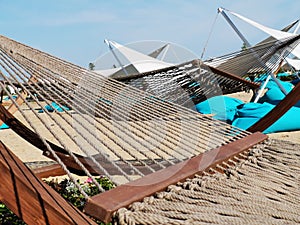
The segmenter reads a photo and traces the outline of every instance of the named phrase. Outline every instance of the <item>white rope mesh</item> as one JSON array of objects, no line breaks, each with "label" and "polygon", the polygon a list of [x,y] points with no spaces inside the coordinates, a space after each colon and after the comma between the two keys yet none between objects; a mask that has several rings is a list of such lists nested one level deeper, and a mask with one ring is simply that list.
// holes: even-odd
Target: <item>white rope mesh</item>
[{"label": "white rope mesh", "polygon": [[[94,170],[104,174],[117,184],[129,181],[189,158],[208,150],[241,138],[249,134],[249,133],[197,113],[188,109],[158,98],[152,95],[89,71],[62,60],[4,37],[0,35],[0,75],[2,80],[1,86],[4,91],[7,85],[12,86],[17,95],[21,97],[21,91],[26,91],[30,98],[22,99],[24,103],[30,110],[24,111],[11,94],[7,93],[11,101],[18,109],[23,118],[16,118],[28,124],[58,163],[67,171],[67,168],[55,153],[54,147],[63,148],[69,156],[87,176],[93,178],[87,166],[92,166]],[[43,113],[37,112],[36,108],[42,108],[55,102],[58,107],[53,114],[44,109]],[[86,157],[90,165],[84,163],[78,155]],[[99,185],[99,189],[103,191]]]}]

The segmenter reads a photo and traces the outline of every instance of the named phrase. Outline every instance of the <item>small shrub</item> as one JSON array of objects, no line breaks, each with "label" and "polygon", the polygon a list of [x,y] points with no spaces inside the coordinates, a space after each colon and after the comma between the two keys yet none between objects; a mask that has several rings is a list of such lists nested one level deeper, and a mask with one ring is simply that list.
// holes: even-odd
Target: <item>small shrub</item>
[{"label": "small shrub", "polygon": [[[86,201],[84,197],[80,192],[73,182],[68,179],[65,179],[58,183],[57,180],[45,181],[48,185],[58,192],[61,196],[80,210],[82,211]],[[12,211],[7,208],[4,204],[0,203],[0,224],[11,225],[27,225],[17,217]],[[89,196],[93,196],[100,193],[96,185],[93,183],[91,178],[89,178],[84,182],[80,182],[80,180],[77,180],[78,183]],[[116,186],[106,177],[102,176],[95,179],[100,185],[104,190],[110,190]],[[94,220],[98,224],[105,224],[100,221]]]},{"label": "small shrub", "polygon": [[25,223],[21,220],[9,209],[2,203],[0,201],[0,224],[5,225],[26,225],[26,223]]}]

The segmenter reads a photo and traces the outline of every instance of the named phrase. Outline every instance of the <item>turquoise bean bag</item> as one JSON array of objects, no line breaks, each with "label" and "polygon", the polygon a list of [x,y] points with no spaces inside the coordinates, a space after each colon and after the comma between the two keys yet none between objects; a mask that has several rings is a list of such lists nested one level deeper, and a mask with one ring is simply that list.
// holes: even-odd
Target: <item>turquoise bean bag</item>
[{"label": "turquoise bean bag", "polygon": [[[276,106],[265,102],[264,104],[258,103],[248,103],[240,106],[232,123],[232,125],[245,130],[252,126]],[[279,132],[287,131],[300,130],[300,108],[296,107],[293,107],[271,126],[262,133],[266,133],[264,134]]]},{"label": "turquoise bean bag", "polygon": [[3,129],[8,129],[10,127],[4,123],[0,126],[0,130]]},{"label": "turquoise bean bag", "polygon": [[[266,86],[267,90],[268,89],[264,96],[258,101],[262,103],[265,102],[266,102],[270,103],[282,100],[285,96],[285,95],[280,89],[274,80],[270,80]],[[288,82],[281,81],[279,80],[280,83],[285,89],[288,93],[292,90],[294,86],[292,83]]]},{"label": "turquoise bean bag", "polygon": [[224,121],[228,123],[232,122],[237,111],[237,106],[244,104],[244,102],[238,99],[226,96],[216,96],[195,105],[196,110],[199,112],[203,114],[214,114],[213,118],[219,120]]},{"label": "turquoise bean bag", "polygon": [[[271,104],[276,105],[283,99],[285,98],[285,96],[280,89],[276,83],[272,80],[270,80],[267,85],[266,87],[268,90],[265,94],[259,101],[261,103],[266,102]],[[292,90],[294,86],[293,84],[289,82],[279,81],[283,86],[288,93]],[[295,104],[296,107],[300,107],[300,101]]]},{"label": "turquoise bean bag", "polygon": [[[68,107],[64,106],[60,107],[57,103],[53,102],[52,101],[51,105],[48,105],[44,106],[44,109],[48,111],[48,112],[52,112],[56,109],[59,112],[69,111],[70,109]],[[39,114],[40,113],[44,112],[44,110],[39,110]]]}]

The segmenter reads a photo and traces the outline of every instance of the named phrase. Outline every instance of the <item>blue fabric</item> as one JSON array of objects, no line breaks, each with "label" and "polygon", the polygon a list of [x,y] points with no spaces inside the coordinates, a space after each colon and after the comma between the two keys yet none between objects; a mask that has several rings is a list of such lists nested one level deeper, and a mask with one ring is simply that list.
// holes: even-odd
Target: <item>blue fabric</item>
[{"label": "blue fabric", "polygon": [[[276,83],[272,80],[270,80],[266,87],[268,88],[267,92],[265,94],[259,101],[259,103],[267,102],[273,105],[277,105],[281,100],[285,98],[285,96],[280,89]],[[288,82],[280,81],[280,82],[288,93],[292,90],[294,86],[292,83]],[[293,106],[297,107],[300,107],[300,101],[299,101]]]},{"label": "blue fabric", "polygon": [[[291,91],[294,86],[294,85],[289,82],[279,80],[278,78],[277,80],[288,92]],[[272,88],[276,88],[280,89],[279,88],[277,84],[274,80],[270,79],[266,86],[266,88],[270,89]]]},{"label": "blue fabric", "polygon": [[[236,116],[232,123],[232,125],[240,128],[245,130],[253,125],[263,117],[276,106],[268,103],[249,103],[245,104],[237,110]],[[300,128],[300,108],[296,107],[293,107],[271,126],[262,133],[270,133],[286,131],[299,130]]]},{"label": "blue fabric", "polygon": [[258,77],[254,79],[254,82],[261,82],[265,81],[268,76],[268,74],[263,74]]},{"label": "blue fabric", "polygon": [[294,85],[297,85],[300,81],[300,79],[295,79],[292,81],[290,82]]},{"label": "blue fabric", "polygon": [[249,102],[251,103],[246,103],[242,105],[238,108],[236,113],[236,117],[247,117],[260,118],[271,110],[273,107],[271,104],[267,103],[262,103],[264,104]]},{"label": "blue fabric", "polygon": [[[270,80],[266,86],[267,90],[268,89],[264,96],[259,100],[260,103],[267,102],[273,104],[285,98],[285,95],[280,89],[274,80]],[[280,83],[285,89],[288,93],[292,90],[294,86],[292,83],[288,82],[281,81],[279,80]]]},{"label": "blue fabric", "polygon": [[[55,108],[58,112],[60,112],[66,111],[70,110],[68,107],[64,106],[61,107],[54,102],[52,102],[51,105],[48,105],[44,106],[44,109],[48,111],[49,112],[53,112]],[[44,110],[39,110],[39,114],[40,113],[44,112]]]},{"label": "blue fabric", "polygon": [[0,126],[0,130],[3,129],[8,129],[10,127],[4,123]]},{"label": "blue fabric", "polygon": [[291,76],[291,74],[286,72],[282,72],[284,73],[279,73],[275,76],[280,77],[286,77]]},{"label": "blue fabric", "polygon": [[226,96],[216,96],[197,104],[195,107],[197,111],[203,114],[214,114],[213,118],[231,123],[234,118],[235,115],[237,110],[237,106],[244,104],[244,102],[238,99]]},{"label": "blue fabric", "polygon": [[[2,100],[10,100],[10,98],[11,97],[7,96]],[[13,99],[16,99],[18,97],[16,96],[12,96]]]}]

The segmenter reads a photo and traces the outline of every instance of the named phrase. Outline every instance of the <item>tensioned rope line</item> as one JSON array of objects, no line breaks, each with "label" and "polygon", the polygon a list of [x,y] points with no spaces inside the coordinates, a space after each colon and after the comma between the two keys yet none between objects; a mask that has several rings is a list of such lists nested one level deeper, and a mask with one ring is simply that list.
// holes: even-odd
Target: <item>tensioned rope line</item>
[{"label": "tensioned rope line", "polygon": [[[111,82],[110,81],[110,83],[111,83]],[[115,85],[115,84],[114,83],[114,85]]]},{"label": "tensioned rope line", "polygon": [[[284,39],[278,41],[274,40],[269,42],[262,43],[253,47],[241,50],[240,54],[235,55],[231,54],[224,55],[224,56],[209,60],[207,60],[207,64],[212,65],[222,70],[228,71],[240,76],[246,76],[247,72],[251,72],[251,73],[264,71],[265,72],[269,72],[278,66],[282,59],[284,59],[292,50],[298,43],[290,43],[291,39]],[[263,50],[264,46],[267,47]],[[268,62],[269,59],[272,62]],[[261,50],[254,50],[259,49]]]},{"label": "tensioned rope line", "polygon": [[272,224],[300,224],[300,219],[299,164],[300,155],[298,150],[300,146],[294,143],[276,140],[271,140],[268,144],[260,145],[253,149],[238,161],[232,163],[231,168],[227,169],[224,174],[216,173],[214,175],[208,174],[205,176],[196,176],[176,185],[169,186],[168,190],[147,198],[141,203],[134,203],[127,209],[121,208],[115,215],[115,219],[114,224],[200,224],[251,224],[255,223]]},{"label": "tensioned rope line", "polygon": [[[63,68],[63,66],[63,65],[67,65],[68,65],[68,68],[68,69],[62,70],[62,72],[68,71],[69,73],[70,71],[70,68],[73,68],[71,69],[74,70],[72,69],[76,66],[72,65],[67,64],[67,63],[63,61],[64,62],[60,62],[60,64],[64,64],[62,65],[61,65],[57,68]],[[36,55],[40,54],[42,53],[38,52],[38,54],[36,52],[38,51],[36,49],[35,52],[36,54],[34,55],[31,54],[31,56],[36,58],[43,62],[43,64],[45,60],[38,59],[42,57],[36,57]],[[57,60],[55,61],[56,60],[52,58],[54,57],[51,57],[47,55],[45,55],[49,58],[53,61],[54,60],[56,64]],[[77,72],[79,70],[79,71],[83,71],[81,70],[77,68]],[[46,64],[49,64],[47,60]],[[262,46],[267,46],[266,44]],[[227,85],[230,86],[232,87],[233,86],[231,85]],[[270,43],[267,45],[270,46]],[[247,65],[249,64],[245,64],[243,65]],[[256,47],[257,49],[259,48],[257,47]],[[253,56],[252,52],[250,55],[252,54]],[[238,66],[241,67],[241,65]],[[264,52],[266,51],[265,49]],[[55,69],[57,70],[56,67]],[[22,47],[24,47],[23,45]],[[261,46],[260,48],[262,48]],[[42,54],[44,55],[46,54]],[[256,59],[255,61],[257,61]],[[71,67],[69,68],[69,66]],[[213,89],[212,87],[211,89]],[[230,88],[232,89],[234,88]],[[248,52],[249,54],[249,51]],[[245,53],[244,54],[245,56]],[[51,65],[50,66],[51,68]]]},{"label": "tensioned rope line", "polygon": [[133,169],[134,169],[134,168],[133,167]]},{"label": "tensioned rope line", "polygon": [[[23,99],[28,107],[30,108],[41,121],[43,123],[46,125],[47,125],[47,121],[41,119],[35,112],[33,108]],[[66,129],[65,130],[63,126],[60,126],[60,123],[57,122],[54,117],[54,121],[65,133],[65,134],[70,135]],[[97,161],[93,160],[94,163],[101,169],[103,169]],[[12,83],[4,76],[2,76],[2,77],[12,85]],[[73,156],[77,163],[80,164],[81,164],[77,159],[77,157]],[[62,141],[59,141],[62,146],[63,145],[66,150],[66,147]],[[59,140],[59,138],[56,134],[52,132],[53,135]],[[7,68],[1,63],[2,67],[5,69]],[[14,103],[18,108],[20,107],[14,101]],[[41,105],[38,100],[36,101],[41,107]],[[72,155],[72,151],[69,150],[68,152]],[[19,95],[19,92],[16,88],[15,90]],[[47,129],[51,132],[51,128],[50,130],[48,125]],[[35,98],[36,97],[31,94],[31,97]],[[49,115],[50,115],[48,111],[44,111]],[[85,151],[86,154],[89,155],[88,152]],[[89,175],[90,176],[91,176],[86,169],[83,170],[86,170]],[[22,115],[25,117],[26,117],[23,113]],[[28,91],[26,88],[24,89],[27,91]],[[95,145],[94,147],[96,148],[97,146]],[[15,77],[13,76],[15,80],[16,81]],[[8,74],[12,75],[11,73]],[[23,86],[22,83],[21,86]],[[80,133],[81,135],[83,134],[81,133]],[[106,174],[108,174],[107,171]],[[53,120],[53,117],[51,117],[52,118]],[[66,119],[65,121],[67,121]],[[81,166],[83,166],[82,164]],[[28,119],[27,120],[28,122]]]},{"label": "tensioned rope line", "polygon": [[[31,102],[25,100],[25,104],[31,111],[23,111],[21,106],[15,102],[10,94],[8,94],[24,119],[38,135],[40,139],[55,158],[55,152],[45,139],[48,139],[63,147],[86,174],[91,177],[89,171],[72,151],[77,150],[87,155],[101,171],[116,183],[121,183],[110,170],[101,165],[107,162],[115,168],[128,181],[145,174],[144,169],[137,167],[142,165],[152,171],[153,164],[161,168],[165,167],[164,162],[173,163],[173,159],[180,161],[250,134],[226,124],[201,115],[184,108],[162,100],[133,88],[112,80],[108,80],[94,73],[42,53],[36,50],[26,49],[25,54],[17,47],[11,48],[1,41],[1,77],[20,95],[19,87],[28,92],[31,97]],[[36,106],[41,107],[56,101],[58,97],[62,101],[57,104],[63,109],[64,113],[50,113],[45,110],[40,114],[35,111]],[[99,162],[92,156],[100,154],[102,158]],[[32,75],[38,82],[27,82]],[[71,111],[64,110],[63,105],[70,106]],[[120,161],[129,166],[127,170],[123,168]],[[48,118],[55,126],[47,124]],[[60,94],[69,93],[66,98]],[[94,113],[103,117],[93,117]],[[16,84],[11,82],[11,77]],[[1,83],[2,89],[6,88]],[[63,165],[63,161],[57,161]]]},{"label": "tensioned rope line", "polygon": [[208,37],[203,48],[203,51],[202,51],[200,59],[202,60],[203,58],[207,47],[210,39],[213,32],[213,30],[215,26],[219,13],[217,13],[214,19],[208,35]]},{"label": "tensioned rope line", "polygon": [[[197,71],[198,67],[197,62],[189,62],[179,66],[146,73],[137,75],[114,77],[116,79],[125,83],[154,94],[160,97],[177,103],[182,105],[193,106],[192,102],[197,103],[221,93],[215,93],[220,92],[227,94],[251,89],[247,86],[252,82],[247,83],[246,81],[238,80],[212,73],[203,66]],[[244,78],[248,73],[261,72],[270,73],[277,68],[282,59],[286,57],[295,45],[290,39],[279,41],[274,40],[248,49],[236,52],[202,62],[206,65],[212,66],[225,72],[233,74]],[[217,92],[214,83],[218,83],[219,87]],[[280,55],[283,57],[274,57],[274,55]]]},{"label": "tensioned rope line", "polygon": [[[237,129],[232,130],[233,128],[217,121],[195,114],[191,111],[175,106],[170,103],[167,103],[148,95],[144,94],[142,99],[138,94],[143,92],[138,92],[134,89],[126,87],[124,92],[120,94],[124,89],[124,86],[115,81],[111,83],[118,85],[111,85],[109,81],[99,78],[98,81],[103,80],[105,85],[109,88],[102,89],[109,97],[113,97],[118,93],[120,96],[121,101],[119,105],[128,110],[125,105],[132,101],[136,101],[144,105],[138,105],[134,110],[138,117],[134,116],[128,123],[136,123],[134,127],[139,127],[142,122],[149,123],[154,122],[148,119],[157,119],[162,118],[171,124],[169,126],[170,129],[174,123],[178,128],[178,132],[173,132],[172,136],[168,134],[168,130],[165,131],[166,138],[173,141],[173,147],[170,144],[163,146],[167,149],[172,151],[167,155],[161,158],[162,154],[161,153],[154,157],[165,159],[173,158],[174,149],[178,148],[182,149],[181,153],[187,157],[190,157],[191,150],[186,153],[185,150],[191,149],[192,146],[186,147],[184,144],[176,145],[181,139],[178,141],[178,135],[185,136],[186,140],[193,139],[185,134],[179,132],[179,128],[183,126],[183,131],[189,131],[196,137],[202,136],[202,139],[195,138],[194,143],[196,144],[192,150],[195,154],[227,142],[235,138],[239,138],[246,134],[248,134]],[[34,66],[30,64],[32,70],[27,69],[27,66],[20,63],[23,66],[21,70],[17,65],[14,66],[20,70],[14,69],[10,69],[14,64],[8,63],[2,56],[2,61],[3,77],[11,86],[15,85],[8,80],[6,76],[13,78],[15,82],[25,90],[29,92],[34,102],[26,102],[26,106],[33,110],[34,110],[31,104],[36,103],[39,107],[43,106],[39,98],[41,98],[46,104],[55,99],[52,97],[55,93],[65,89],[66,85],[61,85],[61,83],[66,83],[71,86],[67,86],[70,90],[75,89],[69,84],[73,84],[65,78],[60,79],[57,74],[50,76],[53,72],[49,69],[47,74],[45,69],[42,73],[37,70],[39,65]],[[73,146],[80,147],[83,151],[87,146],[74,140],[72,133],[80,135],[82,134],[79,129],[70,126],[70,123],[61,120],[62,124],[58,118],[66,117],[68,116],[76,121],[76,116],[80,114],[80,119],[84,120],[82,124],[85,122],[89,123],[91,121],[85,118],[89,116],[88,112],[83,116],[80,110],[75,110],[72,108],[71,115],[67,112],[60,114],[53,114],[46,112],[43,114],[34,113],[29,116],[24,111],[20,110],[26,120],[32,120],[34,116],[38,118],[47,131],[50,132],[56,141],[67,150],[71,152]],[[131,146],[128,143],[132,145],[132,141],[127,141],[128,136],[128,131],[122,131],[118,128],[122,126],[128,128],[121,123],[125,121],[113,121],[121,126],[112,127],[116,129],[122,134],[116,135],[113,129],[111,133],[104,133],[100,138],[92,137],[93,142],[94,141],[98,140],[99,145],[111,154],[113,149],[109,149],[112,143],[116,147],[115,154],[111,157],[116,157],[119,159],[122,157],[118,150],[125,152],[124,150]],[[145,158],[145,154],[151,160],[151,154],[156,153],[153,149],[146,154],[143,151],[138,151],[140,146],[134,145],[134,147],[138,147],[133,152],[129,152],[131,155],[138,154]],[[91,91],[83,92],[82,101],[86,104],[82,104],[84,107],[89,106],[89,99],[96,96],[91,96]],[[50,87],[44,89],[36,83],[31,83],[23,84],[31,75],[34,76],[38,81],[43,82],[43,86]],[[54,129],[46,124],[42,117],[47,117],[51,118],[51,119],[55,125],[60,124]],[[62,130],[67,135],[67,139],[60,138],[59,135],[54,136],[58,130]],[[84,75],[88,80],[89,78],[94,79],[95,74],[84,71]],[[140,142],[141,137],[134,135],[133,131],[131,139],[136,142]],[[100,118],[95,121],[100,122],[97,126],[103,126],[107,121]],[[14,59],[17,63],[21,62],[20,58],[16,59],[17,53],[13,51]],[[88,147],[98,152],[91,142],[87,143]],[[121,117],[122,115],[122,107],[115,109]],[[36,133],[43,133],[33,125],[32,126]],[[60,81],[54,84],[56,85],[51,85],[51,79]],[[73,93],[71,100],[77,99],[77,95]],[[146,119],[142,120],[134,121],[134,118],[142,118],[143,117]],[[157,142],[151,145],[160,147],[161,144]],[[183,120],[187,120],[191,118],[191,123],[186,123],[190,121],[183,122]],[[122,166],[115,165],[118,169],[122,170]],[[159,110],[154,110],[154,106],[158,106]],[[217,141],[211,140],[211,137],[215,137]],[[166,141],[163,135],[162,144]],[[146,143],[151,143],[151,140],[146,140]],[[171,118],[176,112],[175,119]],[[85,128],[82,132],[85,132],[89,129]],[[10,53],[5,55],[12,57]],[[203,130],[207,130],[203,133],[199,133]],[[107,161],[113,161],[109,157]],[[69,147],[68,141],[72,142]],[[16,86],[14,90],[18,93]],[[35,93],[39,97],[34,97]],[[215,134],[210,132],[215,130]],[[23,70],[25,71],[23,73],[19,72]],[[115,141],[120,137],[122,139]],[[169,151],[163,151],[164,154]],[[133,164],[131,167],[136,168]],[[111,88],[114,92],[110,92]],[[112,101],[115,99],[110,99],[108,100]],[[108,114],[105,118],[109,118]],[[181,120],[177,120],[179,116]],[[207,125],[208,129],[204,129]],[[160,134],[156,131],[156,135]],[[105,172],[109,175],[109,171]],[[240,134],[237,137],[236,133]],[[130,99],[126,98],[128,95]],[[125,161],[129,164],[131,162]],[[73,157],[76,156],[69,154]],[[9,66],[3,66],[8,64]],[[48,95],[44,93],[50,93]],[[201,118],[204,121],[200,121]],[[109,137],[113,135],[115,137]],[[223,124],[224,128],[221,127]],[[48,81],[46,78],[48,76]],[[156,126],[155,121],[154,124]]]},{"label": "tensioned rope line", "polygon": [[[158,72],[152,75],[148,75],[138,78],[129,78],[127,79],[123,78],[120,81],[146,91],[157,95],[163,99],[193,108],[194,104],[216,95],[225,94],[229,92],[235,92],[249,89],[247,86],[240,83],[212,73],[204,68],[200,71],[194,63],[187,63],[185,67],[171,70],[164,72]],[[217,83],[221,85],[216,85]]]},{"label": "tensioned rope line", "polygon": [[[39,138],[47,148],[52,154],[57,162],[61,165],[62,169],[65,171],[68,176],[74,183],[78,189],[83,195],[86,198],[88,198],[88,196],[76,181],[76,180],[74,177],[67,168],[66,166],[57,155],[55,151],[54,151],[46,140],[38,133],[37,134],[37,135]],[[7,94],[13,103],[18,109],[21,113],[22,115],[27,121],[32,128],[36,131],[37,131],[37,129],[35,125],[31,122],[28,116],[26,116],[20,108],[20,107],[16,102],[13,97],[8,91]],[[89,177],[93,177],[92,176],[89,172],[81,163],[78,159],[77,161],[77,156],[73,157],[76,162],[77,163],[79,164]],[[102,187],[94,180],[93,180],[99,189],[100,191],[104,191]],[[3,90],[6,87],[3,85],[4,84],[0,82],[0,86],[1,86]],[[72,152],[69,153],[73,156],[72,153]],[[24,102],[27,104],[25,100]]]}]

